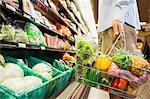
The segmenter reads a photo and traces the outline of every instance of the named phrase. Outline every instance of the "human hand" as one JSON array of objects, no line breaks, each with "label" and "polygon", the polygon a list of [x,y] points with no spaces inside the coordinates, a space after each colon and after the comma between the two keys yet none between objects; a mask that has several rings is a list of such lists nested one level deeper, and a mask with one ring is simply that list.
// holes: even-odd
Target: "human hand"
[{"label": "human hand", "polygon": [[123,34],[119,37],[122,39],[123,38],[124,28],[123,23],[121,21],[117,20],[113,20],[112,25],[114,32],[113,38],[114,37],[115,38],[120,34],[118,33],[122,33]]}]

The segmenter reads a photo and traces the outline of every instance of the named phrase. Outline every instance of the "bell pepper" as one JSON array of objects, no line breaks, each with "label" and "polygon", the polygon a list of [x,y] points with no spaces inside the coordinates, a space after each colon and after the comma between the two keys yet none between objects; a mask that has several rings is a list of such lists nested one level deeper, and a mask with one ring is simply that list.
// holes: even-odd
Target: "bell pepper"
[{"label": "bell pepper", "polygon": [[124,90],[125,89],[127,84],[127,80],[122,78],[115,78],[112,82],[112,87],[122,90]]},{"label": "bell pepper", "polygon": [[112,61],[111,57],[105,55],[101,55],[97,57],[95,61],[96,68],[100,70],[107,70],[110,66],[112,62]]}]

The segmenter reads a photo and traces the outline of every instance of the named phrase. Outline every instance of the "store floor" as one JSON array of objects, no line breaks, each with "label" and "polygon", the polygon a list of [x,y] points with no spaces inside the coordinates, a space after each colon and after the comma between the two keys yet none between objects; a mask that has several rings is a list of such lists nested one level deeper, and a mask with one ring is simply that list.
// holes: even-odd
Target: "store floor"
[{"label": "store floor", "polygon": [[[95,88],[90,88],[90,91],[87,99],[110,99],[109,93],[105,92],[106,91],[99,90]],[[72,82],[58,97],[55,99],[69,99],[70,96],[73,91],[74,90],[76,86],[78,86],[79,83],[75,82]]]},{"label": "store floor", "polygon": [[[106,92],[95,88],[90,88],[90,90],[87,98],[82,98],[85,99],[110,99],[110,97],[109,93]],[[58,97],[55,99],[79,99],[77,98],[70,98],[71,95],[75,89],[75,88],[80,84],[76,82],[72,82]],[[150,83],[146,86],[146,90],[142,92],[141,97],[137,97],[136,99],[150,99]],[[119,99],[117,98],[112,98],[115,99]]]}]

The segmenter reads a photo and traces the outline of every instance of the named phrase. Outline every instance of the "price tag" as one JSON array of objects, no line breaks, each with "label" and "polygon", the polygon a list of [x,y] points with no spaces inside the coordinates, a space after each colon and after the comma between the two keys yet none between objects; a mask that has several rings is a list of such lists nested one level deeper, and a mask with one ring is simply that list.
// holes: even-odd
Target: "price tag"
[{"label": "price tag", "polygon": [[45,50],[45,47],[41,46],[41,49],[44,50]]},{"label": "price tag", "polygon": [[22,43],[18,43],[18,47],[26,48],[26,44]]},{"label": "price tag", "polygon": [[52,30],[52,27],[48,26],[49,29]]},{"label": "price tag", "polygon": [[26,14],[24,14],[24,18],[25,17],[29,19],[31,19],[31,16]]},{"label": "price tag", "polygon": [[39,24],[41,23],[39,21],[35,19],[35,22]]},{"label": "price tag", "polygon": [[15,12],[16,12],[16,9],[13,7],[7,4],[6,3],[6,8],[7,8]]}]

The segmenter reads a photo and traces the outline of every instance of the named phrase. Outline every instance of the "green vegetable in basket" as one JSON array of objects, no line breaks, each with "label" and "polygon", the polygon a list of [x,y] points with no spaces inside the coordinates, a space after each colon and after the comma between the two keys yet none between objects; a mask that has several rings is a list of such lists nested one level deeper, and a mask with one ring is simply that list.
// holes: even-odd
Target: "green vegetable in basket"
[{"label": "green vegetable in basket", "polygon": [[100,81],[101,85],[102,84],[108,85],[110,83],[108,79],[104,78],[103,77]]},{"label": "green vegetable in basket", "polygon": [[79,59],[79,61],[77,61],[81,64],[86,65],[92,65],[92,63],[93,63],[95,58],[94,57],[92,54],[96,54],[97,48],[97,44],[93,41],[87,41],[83,39],[80,39],[76,41],[76,46],[78,50],[77,52],[77,56]]},{"label": "green vegetable in basket", "polygon": [[113,57],[113,62],[114,60],[116,64],[122,69],[127,70],[131,67],[132,63],[131,58],[129,55],[124,54],[120,54],[118,55]]}]

